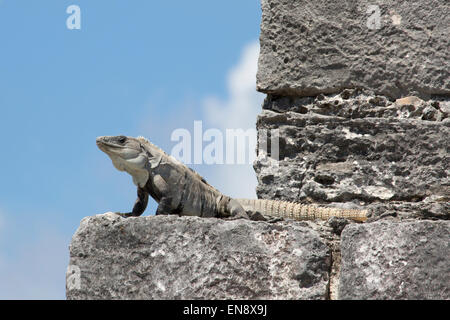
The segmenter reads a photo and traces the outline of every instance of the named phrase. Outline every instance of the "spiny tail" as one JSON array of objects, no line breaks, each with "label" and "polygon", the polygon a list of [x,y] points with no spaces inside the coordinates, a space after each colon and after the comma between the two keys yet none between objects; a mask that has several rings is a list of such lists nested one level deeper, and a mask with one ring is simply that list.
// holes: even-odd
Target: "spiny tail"
[{"label": "spiny tail", "polygon": [[326,220],[333,216],[345,218],[363,222],[367,219],[367,211],[365,210],[346,209],[327,207],[317,207],[313,205],[308,205],[283,201],[259,199],[236,199],[242,206],[246,210],[258,211],[265,215],[274,216],[299,220],[310,220],[321,219]]}]

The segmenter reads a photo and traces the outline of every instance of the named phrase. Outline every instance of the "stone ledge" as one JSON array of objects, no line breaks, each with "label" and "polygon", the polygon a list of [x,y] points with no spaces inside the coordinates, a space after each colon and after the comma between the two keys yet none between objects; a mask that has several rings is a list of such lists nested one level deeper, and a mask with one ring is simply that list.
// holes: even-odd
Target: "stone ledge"
[{"label": "stone ledge", "polygon": [[365,224],[353,224],[346,227],[342,233],[341,244],[342,263],[340,272],[339,299],[450,299],[450,274],[449,270],[450,262],[450,221],[411,221],[399,222],[382,220],[382,221]]},{"label": "stone ledge", "polygon": [[[123,219],[112,212],[83,219],[70,244],[70,261],[67,278],[67,299],[324,299],[328,298],[329,272],[331,265],[330,251],[317,232],[298,222],[282,222],[274,224],[241,220],[228,221],[212,218],[165,216],[153,216]],[[80,278],[74,280],[73,270],[77,271]]]}]

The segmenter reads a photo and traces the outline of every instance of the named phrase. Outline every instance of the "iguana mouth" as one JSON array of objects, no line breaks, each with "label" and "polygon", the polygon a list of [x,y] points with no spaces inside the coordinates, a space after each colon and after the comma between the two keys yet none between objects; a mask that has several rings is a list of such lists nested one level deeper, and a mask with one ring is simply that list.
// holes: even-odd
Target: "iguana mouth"
[{"label": "iguana mouth", "polygon": [[97,142],[97,145],[100,146],[105,146],[113,148],[123,148],[125,147],[121,146],[118,145],[105,142],[104,142],[100,141],[102,142]]},{"label": "iguana mouth", "polygon": [[103,151],[106,151],[107,148],[112,149],[122,149],[125,147],[105,141],[105,137],[104,136],[96,138],[96,142],[97,146]]}]

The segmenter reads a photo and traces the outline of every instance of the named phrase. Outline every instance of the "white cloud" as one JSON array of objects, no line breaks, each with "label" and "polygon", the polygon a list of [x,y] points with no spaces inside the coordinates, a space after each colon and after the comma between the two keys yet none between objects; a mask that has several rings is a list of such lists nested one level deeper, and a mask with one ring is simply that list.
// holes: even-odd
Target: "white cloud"
[{"label": "white cloud", "polygon": [[[158,100],[156,96],[149,105],[149,114],[144,116],[142,123],[138,128],[139,134],[147,137],[169,153],[176,143],[170,141],[171,132],[178,128],[184,128],[191,132],[192,143],[194,135],[193,130],[194,120],[202,120],[203,133],[208,129],[212,128],[219,129],[225,139],[227,129],[256,129],[256,119],[261,110],[264,95],[256,91],[256,80],[257,64],[259,53],[259,45],[257,41],[253,41],[245,46],[238,61],[225,75],[227,87],[227,95],[225,99],[221,99],[211,93],[201,100],[202,110],[197,109],[198,103],[189,98],[181,102],[172,102],[179,107],[168,114],[159,112],[153,100]],[[228,164],[214,165],[203,164],[190,166],[200,173],[207,181],[225,194],[234,197],[240,197],[255,198],[257,181],[252,164],[246,164],[232,165]],[[246,150],[250,153],[255,153],[255,150]],[[203,142],[203,148],[209,143]],[[194,154],[192,144],[191,153]]]},{"label": "white cloud", "polygon": [[[260,113],[264,95],[256,91],[256,80],[257,64],[259,53],[259,45],[257,41],[253,41],[244,47],[239,62],[231,68],[227,75],[227,80],[228,98],[225,100],[221,100],[214,96],[209,96],[205,98],[203,102],[204,112],[204,120],[207,127],[214,127],[222,130],[224,137],[226,129],[240,128],[244,130],[256,128],[256,123],[257,115]],[[233,197],[240,197],[255,198],[257,181],[255,173],[252,164],[238,165],[217,165],[207,169],[210,183],[214,185],[224,193]],[[257,152],[254,150],[248,150],[248,152]]]},{"label": "white cloud", "polygon": [[214,96],[209,96],[204,99],[203,103],[205,114],[205,119],[208,123],[221,129],[230,128],[241,128],[245,130],[249,128],[255,128],[256,118],[260,110],[264,95],[256,91],[256,82],[257,62],[259,54],[259,44],[255,41],[245,46],[242,52],[241,57],[237,65],[231,68],[227,76],[228,100],[222,101]]}]

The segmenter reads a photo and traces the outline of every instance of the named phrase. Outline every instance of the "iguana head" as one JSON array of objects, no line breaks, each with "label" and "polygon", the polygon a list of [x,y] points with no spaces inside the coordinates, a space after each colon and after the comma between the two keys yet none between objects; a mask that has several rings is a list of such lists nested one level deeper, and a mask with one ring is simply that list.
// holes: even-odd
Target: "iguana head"
[{"label": "iguana head", "polygon": [[159,158],[158,155],[152,155],[151,150],[147,150],[144,148],[142,138],[137,138],[129,137],[121,135],[122,136],[102,136],[97,138],[96,141],[97,146],[110,157],[115,167],[120,171],[125,171],[133,176],[133,182],[140,187],[144,187],[148,179],[150,170],[155,159]]}]

